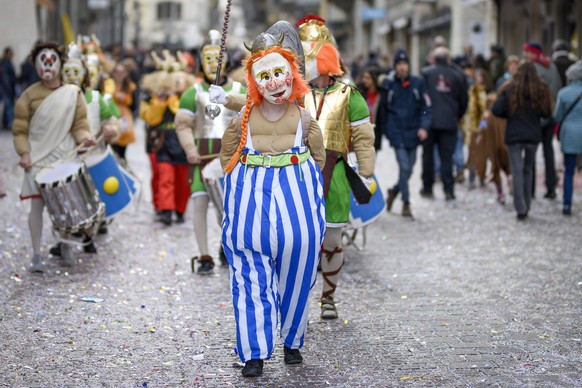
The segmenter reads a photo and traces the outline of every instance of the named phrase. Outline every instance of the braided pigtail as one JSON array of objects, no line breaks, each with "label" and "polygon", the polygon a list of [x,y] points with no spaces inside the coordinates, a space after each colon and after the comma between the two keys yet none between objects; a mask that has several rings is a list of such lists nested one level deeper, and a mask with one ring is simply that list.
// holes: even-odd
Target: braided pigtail
[{"label": "braided pigtail", "polygon": [[232,156],[230,160],[224,169],[225,173],[230,173],[234,168],[239,161],[240,155],[245,146],[247,141],[247,137],[248,133],[247,126],[252,106],[252,101],[249,99],[247,99],[242,119],[240,124],[241,126],[241,135],[239,144],[235,152]]}]

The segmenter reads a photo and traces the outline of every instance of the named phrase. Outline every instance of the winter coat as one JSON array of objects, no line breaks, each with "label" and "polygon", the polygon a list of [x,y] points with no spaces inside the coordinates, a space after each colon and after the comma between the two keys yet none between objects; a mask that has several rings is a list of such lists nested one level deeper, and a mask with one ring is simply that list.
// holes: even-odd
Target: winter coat
[{"label": "winter coat", "polygon": [[468,89],[466,80],[464,74],[452,66],[445,62],[437,61],[437,63],[423,69],[423,75],[431,102],[432,106],[432,116],[431,129],[444,130],[458,130],[458,121],[464,116],[468,103]]},{"label": "winter coat", "polygon": [[582,154],[582,99],[579,100],[564,120],[564,115],[574,102],[582,93],[582,79],[572,83],[559,91],[554,114],[556,120],[561,123],[560,130],[560,139],[562,152],[568,154]]},{"label": "winter coat", "polygon": [[542,141],[542,129],[540,121],[543,118],[548,118],[551,112],[544,112],[539,109],[534,109],[529,101],[523,106],[518,106],[514,112],[510,112],[509,99],[508,93],[511,88],[510,86],[504,88],[499,95],[492,108],[492,112],[495,116],[507,119],[507,124],[505,136],[505,144],[526,143],[538,143]]},{"label": "winter coat", "polygon": [[550,62],[547,67],[535,61],[534,64],[538,73],[542,79],[548,86],[552,95],[552,99],[556,97],[558,92],[562,86],[562,83],[559,72],[554,64]]},{"label": "winter coat", "polygon": [[393,71],[384,81],[381,88],[381,94],[376,117],[376,127],[381,129],[390,142],[391,146],[395,148],[414,148],[420,144],[418,136],[418,129],[423,128],[429,130],[431,123],[431,111],[430,102],[423,78],[412,76],[404,80],[397,79]]},{"label": "winter coat", "polygon": [[554,53],[552,57],[553,62],[557,69],[563,86],[567,85],[567,81],[565,73],[566,71],[575,61],[570,58],[567,51],[559,51]]}]

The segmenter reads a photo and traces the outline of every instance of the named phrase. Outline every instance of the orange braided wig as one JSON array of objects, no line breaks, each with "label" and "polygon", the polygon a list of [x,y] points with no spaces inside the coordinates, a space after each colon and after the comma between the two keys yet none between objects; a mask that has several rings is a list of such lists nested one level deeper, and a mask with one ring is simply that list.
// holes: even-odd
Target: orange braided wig
[{"label": "orange braided wig", "polygon": [[277,53],[284,57],[289,62],[293,78],[292,92],[287,101],[293,103],[296,101],[303,107],[302,97],[309,92],[309,88],[297,64],[297,56],[291,51],[279,46],[275,46],[267,49],[254,53],[243,62],[245,70],[247,82],[247,92],[248,96],[241,122],[241,138],[237,149],[224,169],[226,173],[231,172],[239,161],[240,155],[245,146],[247,139],[247,125],[252,107],[260,105],[263,101],[263,97],[259,92],[254,79],[251,68],[254,63],[268,54],[273,53]]}]

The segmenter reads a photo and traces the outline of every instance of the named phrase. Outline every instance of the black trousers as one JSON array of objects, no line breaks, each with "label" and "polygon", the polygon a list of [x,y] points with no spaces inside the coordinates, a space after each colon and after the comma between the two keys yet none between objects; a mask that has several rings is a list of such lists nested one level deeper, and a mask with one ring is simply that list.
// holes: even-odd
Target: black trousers
[{"label": "black trousers", "polygon": [[545,182],[546,188],[548,192],[554,192],[557,183],[557,179],[555,165],[555,161],[554,150],[552,146],[553,137],[554,133],[553,125],[546,125],[542,127],[542,143],[545,166]]},{"label": "black trousers", "polygon": [[451,129],[433,129],[429,131],[429,137],[422,143],[423,151],[422,159],[423,167],[422,175],[423,187],[423,191],[427,193],[432,193],[435,179],[434,168],[434,145],[437,144],[441,161],[440,176],[444,186],[444,192],[454,194],[453,161],[453,157],[457,141],[457,128]]}]

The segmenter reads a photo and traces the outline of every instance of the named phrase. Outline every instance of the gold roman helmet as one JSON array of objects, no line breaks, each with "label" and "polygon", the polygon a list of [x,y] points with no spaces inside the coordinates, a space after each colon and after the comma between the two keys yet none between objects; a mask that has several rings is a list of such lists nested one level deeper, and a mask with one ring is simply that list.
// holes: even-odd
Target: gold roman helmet
[{"label": "gold roman helmet", "polygon": [[335,45],[333,37],[325,24],[325,20],[315,15],[307,15],[306,17],[298,21],[297,24],[299,37],[302,42],[309,43],[315,43],[311,49],[305,52],[306,60],[314,60],[324,43],[330,43]]}]

